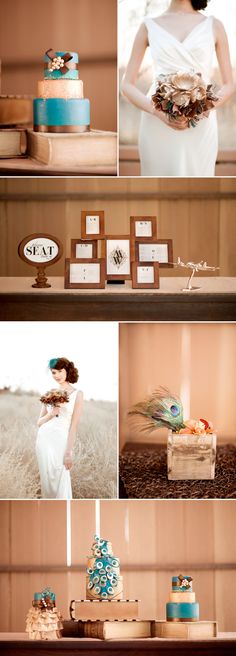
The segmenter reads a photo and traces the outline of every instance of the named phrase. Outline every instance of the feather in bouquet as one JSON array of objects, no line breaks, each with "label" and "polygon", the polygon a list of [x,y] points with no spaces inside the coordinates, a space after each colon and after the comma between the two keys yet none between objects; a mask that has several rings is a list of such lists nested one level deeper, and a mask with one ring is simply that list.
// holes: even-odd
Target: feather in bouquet
[{"label": "feather in bouquet", "polygon": [[152,100],[156,109],[160,110],[169,115],[169,119],[177,119],[184,116],[188,122],[188,127],[195,127],[200,119],[208,115],[208,112],[213,108],[218,98],[215,93],[214,86],[204,82],[200,73],[177,72],[177,73],[159,77],[157,87],[155,92],[152,96]]},{"label": "feather in bouquet", "polygon": [[41,396],[40,400],[43,404],[47,405],[51,405],[53,407],[57,407],[61,404],[63,404],[67,402],[69,402],[69,397],[67,392],[62,390],[54,389],[50,390],[45,395]]},{"label": "feather in bouquet", "polygon": [[183,421],[183,406],[181,400],[177,397],[171,394],[168,388],[160,387],[144,400],[136,404],[129,410],[128,415],[131,416],[140,416],[146,420],[142,428],[143,431],[150,432],[158,428],[165,427],[176,433],[177,432],[185,434],[196,434],[200,435],[213,432],[212,424],[203,419]]}]

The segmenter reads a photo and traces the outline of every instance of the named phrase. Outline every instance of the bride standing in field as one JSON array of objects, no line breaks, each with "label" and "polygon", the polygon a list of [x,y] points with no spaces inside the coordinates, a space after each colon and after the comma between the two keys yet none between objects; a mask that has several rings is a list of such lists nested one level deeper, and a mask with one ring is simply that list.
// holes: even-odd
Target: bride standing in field
[{"label": "bride standing in field", "polygon": [[[129,101],[142,110],[139,140],[139,148],[141,164],[141,176],[197,176],[201,177],[214,176],[218,147],[218,134],[216,112],[217,108],[225,104],[234,92],[234,87],[227,35],[221,22],[212,16],[205,17],[199,10],[205,10],[209,0],[171,0],[168,10],[156,18],[146,17],[137,32],[129,62],[122,83],[122,91]],[[222,86],[218,93],[212,109],[202,116],[196,127],[190,127],[186,118],[182,116],[176,119],[159,109],[155,109],[152,99],[161,76],[172,75],[180,72],[185,79],[191,74],[200,74],[204,83],[209,84],[212,70],[213,57],[216,53],[222,81]],[[150,45],[154,71],[154,81],[146,97],[136,86],[138,74],[146,49]],[[178,92],[184,94],[185,87],[180,85]]]},{"label": "bride standing in field", "polygon": [[70,472],[73,462],[73,447],[75,440],[82,410],[83,396],[82,392],[77,390],[73,385],[78,379],[78,371],[74,364],[65,358],[54,358],[49,361],[49,367],[53,378],[59,386],[59,389],[66,398],[66,402],[51,406],[46,404],[46,397],[43,404],[38,423],[39,428],[36,443],[36,452],[40,474],[41,488],[41,494],[42,498],[72,499],[72,493]]}]

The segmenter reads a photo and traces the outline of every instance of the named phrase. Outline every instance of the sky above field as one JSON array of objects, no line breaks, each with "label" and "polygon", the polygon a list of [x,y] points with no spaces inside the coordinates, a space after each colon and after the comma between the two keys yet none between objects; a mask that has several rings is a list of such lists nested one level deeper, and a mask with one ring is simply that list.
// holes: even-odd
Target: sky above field
[{"label": "sky above field", "polygon": [[107,322],[10,322],[2,323],[0,325],[0,340],[1,346],[0,387],[9,386],[13,389],[34,390],[41,393],[56,386],[47,367],[49,359],[56,357],[65,357],[73,361],[79,370],[79,380],[75,387],[83,391],[85,399],[92,399],[113,401],[117,399],[118,374],[118,329],[116,324]]}]

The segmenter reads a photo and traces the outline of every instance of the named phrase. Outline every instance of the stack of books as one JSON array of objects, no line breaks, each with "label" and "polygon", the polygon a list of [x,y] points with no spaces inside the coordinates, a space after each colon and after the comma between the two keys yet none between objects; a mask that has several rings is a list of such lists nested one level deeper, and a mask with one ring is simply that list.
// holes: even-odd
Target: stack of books
[{"label": "stack of books", "polygon": [[0,158],[4,158],[21,157],[25,155],[27,147],[27,128],[31,126],[32,122],[32,96],[8,95],[0,95]]}]

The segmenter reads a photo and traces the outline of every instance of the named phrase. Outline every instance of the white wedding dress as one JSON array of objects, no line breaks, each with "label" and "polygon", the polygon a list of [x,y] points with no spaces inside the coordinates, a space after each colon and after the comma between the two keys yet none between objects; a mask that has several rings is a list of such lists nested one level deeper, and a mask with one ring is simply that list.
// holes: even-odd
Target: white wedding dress
[{"label": "white wedding dress", "polygon": [[[215,165],[218,148],[218,135],[216,111],[212,110],[207,118],[200,120],[196,127],[178,131],[171,128],[157,117],[142,111],[139,138],[139,146],[142,176],[187,176],[210,177],[215,175]],[[213,25],[213,17],[207,17],[194,27],[185,39],[181,42],[158,24],[151,18],[145,18],[145,23],[153,62],[155,79],[147,96],[151,97],[156,87],[155,80],[162,74],[168,74],[180,71],[193,72],[201,72],[204,81],[209,84],[215,48]]]},{"label": "white wedding dress", "polygon": [[38,431],[36,442],[36,452],[40,475],[42,498],[53,499],[72,499],[72,493],[70,471],[65,468],[63,461],[67,443],[68,433],[69,432],[77,391],[75,388],[69,397],[69,402],[65,403],[60,406],[60,413],[58,417],[54,417],[40,427]]}]

